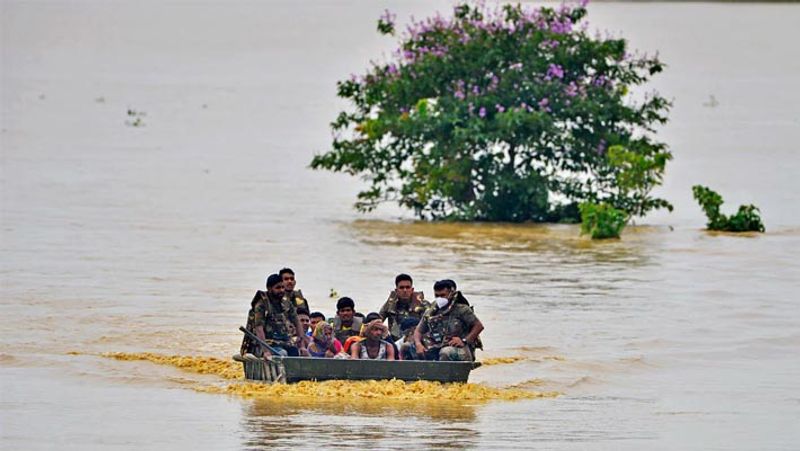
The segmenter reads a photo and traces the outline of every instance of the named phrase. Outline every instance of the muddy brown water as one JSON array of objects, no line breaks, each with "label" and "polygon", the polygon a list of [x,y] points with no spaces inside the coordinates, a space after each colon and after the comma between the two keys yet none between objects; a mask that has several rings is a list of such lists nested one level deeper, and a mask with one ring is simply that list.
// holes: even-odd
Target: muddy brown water
[{"label": "muddy brown water", "polygon": [[[365,217],[350,209],[361,182],[346,176],[308,171],[309,158],[329,145],[328,123],[342,105],[335,100],[335,83],[392,46],[374,32],[374,20],[387,5],[402,20],[449,7],[439,2],[218,3],[98,2],[19,3],[5,0],[2,4],[2,231],[0,269],[0,442],[4,449],[305,448],[353,443],[377,448],[706,449],[797,449],[800,414],[800,311],[798,307],[800,232],[800,98],[799,7],[795,5],[604,3],[590,6],[591,26],[625,34],[639,50],[658,51],[670,67],[652,85],[676,102],[670,124],[660,132],[676,154],[660,193],[674,202],[677,211],[652,215],[625,231],[622,241],[594,243],[580,237],[575,226],[417,223],[392,206]],[[217,385],[217,379],[147,362],[103,359],[100,352],[146,352],[226,357],[237,350],[247,302],[269,272],[291,265],[313,308],[332,314],[331,289],[352,296],[362,312],[378,310],[398,272],[409,272],[428,295],[436,278],[455,278],[485,324],[483,357],[525,357],[514,363],[487,366],[472,373],[471,381],[501,388],[514,386],[564,393],[555,399],[453,403],[431,399],[408,402],[355,399],[247,399],[195,391],[198,384]],[[703,232],[704,219],[689,190],[697,182],[721,191],[728,209],[751,201],[762,207],[767,234],[739,236]]]}]

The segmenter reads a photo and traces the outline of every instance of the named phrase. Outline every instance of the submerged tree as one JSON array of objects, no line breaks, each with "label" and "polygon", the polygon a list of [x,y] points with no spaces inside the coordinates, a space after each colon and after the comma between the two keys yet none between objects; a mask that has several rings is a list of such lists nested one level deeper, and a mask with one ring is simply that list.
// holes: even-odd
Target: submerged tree
[{"label": "submerged tree", "polygon": [[755,205],[741,205],[735,214],[728,216],[722,213],[720,209],[724,202],[722,197],[716,192],[707,187],[700,185],[692,186],[693,196],[703,210],[707,217],[707,226],[708,230],[735,232],[765,232],[765,227],[759,214],[760,210]]},{"label": "submerged tree", "polygon": [[[360,175],[371,185],[358,195],[357,209],[368,212],[384,201],[394,201],[415,211],[420,218],[505,221],[579,221],[578,203],[605,203],[635,216],[670,204],[649,195],[653,183],[659,183],[664,164],[671,156],[665,145],[653,139],[654,126],[665,122],[670,103],[656,93],[636,100],[628,89],[643,84],[664,67],[657,57],[631,55],[624,39],[589,35],[583,22],[586,12],[585,1],[578,5],[535,9],[516,5],[493,9],[465,4],[456,6],[452,17],[437,16],[410,24],[390,62],[373,65],[366,75],[338,83],[338,95],[350,101],[354,108],[340,113],[331,126],[335,135],[331,151],[315,156],[310,167]],[[394,16],[387,12],[377,23],[380,33],[394,35]],[[660,169],[656,178],[636,178],[630,171],[648,162],[650,172]],[[613,145],[625,150],[611,160],[608,150]],[[630,186],[639,179],[651,184],[646,187]]]}]

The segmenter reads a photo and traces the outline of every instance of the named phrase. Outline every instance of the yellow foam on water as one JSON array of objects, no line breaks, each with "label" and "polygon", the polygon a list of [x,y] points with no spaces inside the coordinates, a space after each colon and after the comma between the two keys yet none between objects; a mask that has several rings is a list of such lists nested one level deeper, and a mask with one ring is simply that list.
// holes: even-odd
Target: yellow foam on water
[{"label": "yellow foam on water", "polygon": [[243,373],[242,364],[235,361],[213,357],[195,356],[167,355],[163,355],[151,353],[128,353],[117,352],[101,354],[104,357],[127,361],[147,361],[158,364],[173,366],[186,371],[202,374],[214,375],[224,379],[243,379]]},{"label": "yellow foam on water", "polygon": [[510,357],[504,357],[488,358],[480,361],[483,366],[488,366],[502,364],[509,364],[517,362],[526,359],[526,357],[520,356],[514,356]]},{"label": "yellow foam on water", "polygon": [[[400,380],[368,381],[352,381],[336,380],[322,382],[304,381],[293,384],[271,384],[255,382],[236,383],[225,386],[196,386],[195,390],[210,393],[221,393],[249,398],[297,398],[316,399],[369,398],[407,400],[439,400],[478,401],[530,399],[559,396],[558,392],[539,392],[514,388],[494,388],[480,384],[464,383],[443,384],[438,382],[420,381],[409,383]],[[243,371],[241,363],[213,357],[169,355],[163,355],[151,353],[128,353],[117,352],[100,354],[104,357],[125,361],[147,361],[158,364],[176,367],[182,370],[202,374],[214,375],[224,379],[243,379]]]},{"label": "yellow foam on water", "polygon": [[356,397],[361,398],[393,399],[400,400],[442,400],[475,401],[531,399],[559,396],[558,392],[540,392],[510,388],[494,388],[479,384],[465,383],[442,384],[438,382],[422,381],[407,383],[399,380],[369,381],[345,381],[337,380],[320,382],[304,381],[293,384],[281,384],[247,383],[233,384],[223,387],[198,387],[198,391],[214,393],[222,393],[250,398],[301,398],[322,399],[343,398],[347,399]]}]

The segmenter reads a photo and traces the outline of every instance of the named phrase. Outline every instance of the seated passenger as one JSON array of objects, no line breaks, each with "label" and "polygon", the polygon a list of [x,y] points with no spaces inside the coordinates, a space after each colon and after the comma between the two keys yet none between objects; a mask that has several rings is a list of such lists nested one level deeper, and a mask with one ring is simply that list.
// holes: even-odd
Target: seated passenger
[{"label": "seated passenger", "polygon": [[358,336],[363,322],[362,318],[355,317],[355,305],[353,300],[348,297],[342,297],[337,302],[337,313],[336,317],[332,319],[331,323],[334,330],[334,335],[340,342],[344,343],[350,336]]},{"label": "seated passenger", "polygon": [[399,360],[416,360],[417,358],[416,350],[414,345],[413,334],[415,329],[419,322],[419,319],[413,317],[409,317],[402,320],[400,324],[401,337],[395,344],[398,349],[399,347]]},{"label": "seated passenger", "polygon": [[297,316],[299,320],[302,327],[304,327],[300,335],[306,336],[310,336],[313,331],[310,328],[310,322],[311,324],[309,312],[305,308],[299,307],[296,310]]},{"label": "seated passenger", "polygon": [[[371,312],[366,315],[365,320],[367,324],[375,320],[378,320],[382,322],[384,318],[379,313],[375,312]],[[383,338],[393,346],[395,352],[395,356],[398,356],[399,360],[399,349],[395,342],[394,338],[393,338],[390,329],[390,333]]]},{"label": "seated passenger", "polygon": [[352,345],[350,355],[354,359],[391,360],[395,360],[395,351],[391,343],[384,340],[384,337],[388,336],[388,328],[379,319],[371,322],[366,325],[364,333],[364,339]]},{"label": "seated passenger", "polygon": [[321,321],[316,326],[312,335],[312,341],[308,348],[308,352],[311,357],[324,358],[332,358],[342,350],[342,346],[340,342],[333,337],[333,328],[330,324]]},{"label": "seated passenger", "polygon": [[425,311],[431,304],[424,299],[424,294],[420,291],[414,291],[413,281],[410,275],[406,274],[399,274],[395,279],[395,289],[390,292],[387,300],[380,310],[380,314],[383,319],[387,320],[390,333],[395,341],[399,340],[402,336],[400,324],[404,319],[411,317],[419,319]]},{"label": "seated passenger", "polygon": [[[246,328],[269,346],[265,348],[258,343],[246,336],[242,344],[241,351],[242,355],[249,353],[259,356],[270,357],[274,351],[282,355],[296,356],[305,351],[305,337],[298,334],[302,327],[297,316],[295,307],[287,301],[283,300],[284,290],[280,275],[272,274],[267,279],[266,284],[267,292],[258,290],[252,301]],[[291,334],[289,324],[293,325],[295,332]]]},{"label": "seated passenger", "polygon": [[424,314],[414,333],[414,342],[418,356],[424,356],[425,360],[456,361],[474,361],[474,350],[479,344],[479,334],[484,328],[481,322],[475,315],[467,300],[456,288],[455,282],[448,280],[441,280],[434,283],[435,302]]},{"label": "seated passenger", "polygon": [[326,318],[324,314],[320,312],[316,311],[309,314],[310,326],[307,335],[311,337],[316,326],[320,321],[325,322]]}]

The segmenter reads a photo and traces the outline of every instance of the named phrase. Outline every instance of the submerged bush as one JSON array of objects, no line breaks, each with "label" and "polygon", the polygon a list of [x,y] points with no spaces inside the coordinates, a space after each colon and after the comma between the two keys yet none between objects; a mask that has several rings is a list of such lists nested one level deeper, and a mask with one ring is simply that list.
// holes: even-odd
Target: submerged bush
[{"label": "submerged bush", "polygon": [[[386,63],[375,63],[367,73],[338,83],[338,96],[349,101],[352,108],[340,113],[331,125],[334,136],[331,151],[314,156],[310,167],[360,175],[370,186],[358,194],[357,209],[368,212],[383,202],[395,202],[414,211],[419,218],[503,221],[577,221],[580,202],[606,203],[635,216],[654,208],[671,207],[666,201],[649,197],[650,190],[661,181],[664,166],[671,156],[664,143],[654,140],[654,127],[665,122],[670,103],[656,93],[634,99],[630,89],[644,84],[664,67],[657,57],[632,53],[624,39],[587,33],[585,1],[573,6],[535,8],[510,4],[495,9],[463,3],[456,6],[451,17],[437,16],[411,24],[400,38],[399,46]],[[394,16],[388,12],[378,21],[378,31],[385,35],[395,35]],[[608,149],[619,148],[615,157]]]},{"label": "submerged bush", "polygon": [[589,202],[580,203],[581,225],[581,233],[590,235],[592,239],[600,239],[619,238],[622,231],[629,217],[624,210],[617,209],[606,203],[597,204]]},{"label": "submerged bush", "polygon": [[724,201],[720,195],[706,186],[696,185],[692,187],[693,195],[705,213],[708,219],[707,226],[709,230],[736,232],[744,232],[749,231],[764,232],[765,228],[759,214],[759,209],[753,205],[741,205],[735,215],[727,216],[720,212],[720,208]]}]

